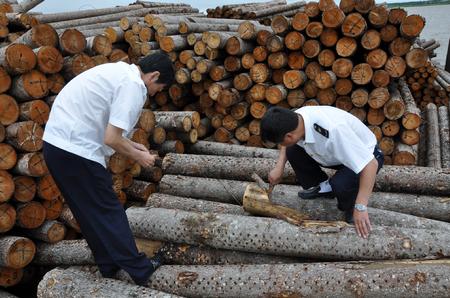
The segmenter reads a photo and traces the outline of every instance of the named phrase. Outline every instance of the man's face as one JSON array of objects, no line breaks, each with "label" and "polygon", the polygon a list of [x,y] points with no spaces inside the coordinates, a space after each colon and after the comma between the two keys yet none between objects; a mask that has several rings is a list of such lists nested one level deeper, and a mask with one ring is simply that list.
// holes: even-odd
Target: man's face
[{"label": "man's face", "polygon": [[159,92],[163,90],[165,86],[165,84],[157,83],[148,83],[150,84],[146,84],[147,89],[150,96],[154,96],[157,92]]}]

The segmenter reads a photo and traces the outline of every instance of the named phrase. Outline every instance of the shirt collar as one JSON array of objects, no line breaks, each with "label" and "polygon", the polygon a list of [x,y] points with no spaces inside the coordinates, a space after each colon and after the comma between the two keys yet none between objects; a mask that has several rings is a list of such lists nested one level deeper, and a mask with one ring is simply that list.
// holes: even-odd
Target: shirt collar
[{"label": "shirt collar", "polygon": [[134,74],[136,75],[143,91],[143,94],[145,98],[146,96],[148,91],[144,82],[142,79],[140,70],[137,65],[133,64],[130,64],[131,69],[133,73]]},{"label": "shirt collar", "polygon": [[298,112],[302,117],[304,122],[304,131],[305,129],[304,142],[307,143],[315,143],[315,140],[313,130],[313,124],[308,114],[303,111],[300,108]]}]

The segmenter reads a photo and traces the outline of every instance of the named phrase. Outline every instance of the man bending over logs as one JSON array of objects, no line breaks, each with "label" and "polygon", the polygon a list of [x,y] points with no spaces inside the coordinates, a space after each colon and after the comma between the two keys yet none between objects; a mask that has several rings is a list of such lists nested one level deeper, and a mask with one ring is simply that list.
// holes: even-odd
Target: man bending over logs
[{"label": "man bending over logs", "polygon": [[[294,111],[278,107],[273,107],[266,113],[261,122],[261,135],[263,140],[282,145],[276,167],[269,172],[269,182],[273,185],[279,183],[282,177],[286,161],[290,163],[296,174],[297,181],[304,189],[297,194],[303,199],[312,199],[322,197],[337,198],[338,208],[345,212],[345,218],[348,223],[354,223],[359,236],[367,238],[371,229],[367,206],[375,181],[376,175],[383,165],[384,157],[377,145],[376,139],[372,132],[356,117],[338,108],[326,106],[307,106]],[[321,167],[331,168],[336,170],[335,176],[329,178]]]}]

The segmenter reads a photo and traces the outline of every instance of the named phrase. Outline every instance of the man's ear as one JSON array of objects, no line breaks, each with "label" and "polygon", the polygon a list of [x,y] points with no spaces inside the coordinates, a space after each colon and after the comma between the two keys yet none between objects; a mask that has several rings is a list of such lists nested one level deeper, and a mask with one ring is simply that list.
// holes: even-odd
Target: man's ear
[{"label": "man's ear", "polygon": [[148,79],[149,83],[157,83],[155,82],[159,79],[160,73],[159,71],[155,71],[148,74]]}]

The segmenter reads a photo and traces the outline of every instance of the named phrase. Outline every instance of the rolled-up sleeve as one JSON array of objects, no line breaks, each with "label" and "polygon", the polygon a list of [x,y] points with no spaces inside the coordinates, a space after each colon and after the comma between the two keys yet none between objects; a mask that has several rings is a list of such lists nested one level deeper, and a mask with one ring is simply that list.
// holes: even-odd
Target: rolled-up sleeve
[{"label": "rolled-up sleeve", "polygon": [[361,172],[368,163],[374,158],[373,153],[363,141],[354,133],[352,129],[344,125],[339,125],[332,131],[331,136],[331,148],[334,154],[339,161],[344,165],[350,169],[357,174]]},{"label": "rolled-up sleeve", "polygon": [[131,131],[137,121],[142,109],[144,102],[143,98],[142,87],[136,82],[130,81],[121,83],[117,88],[112,102],[109,120],[108,122],[112,125],[122,129],[127,132]]}]

